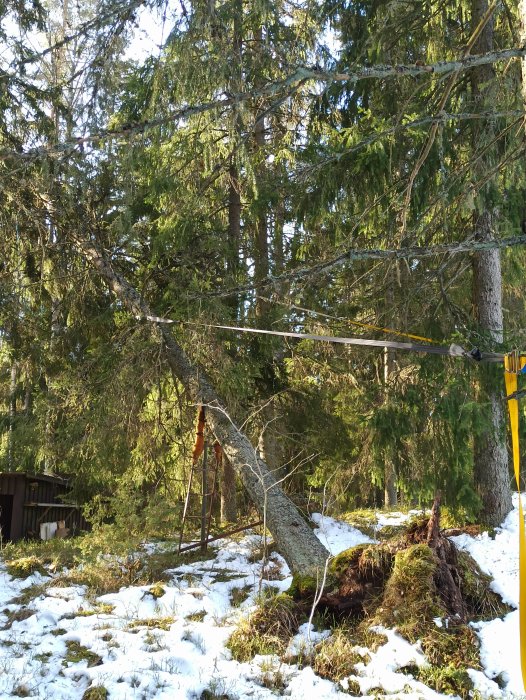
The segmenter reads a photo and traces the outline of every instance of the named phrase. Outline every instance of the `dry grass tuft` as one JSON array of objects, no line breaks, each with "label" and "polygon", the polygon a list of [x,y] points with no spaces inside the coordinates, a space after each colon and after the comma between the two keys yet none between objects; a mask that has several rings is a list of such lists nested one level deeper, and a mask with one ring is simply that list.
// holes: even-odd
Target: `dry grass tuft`
[{"label": "dry grass tuft", "polygon": [[91,651],[86,647],[75,641],[70,640],[66,642],[66,654],[63,661],[64,665],[79,663],[86,660],[88,667],[94,667],[102,664],[102,660],[99,655]]},{"label": "dry grass tuft", "polygon": [[171,616],[165,616],[167,617],[162,617],[138,619],[131,621],[128,625],[128,629],[131,630],[140,628],[155,629],[159,629],[167,632],[177,619]]},{"label": "dry grass tuft", "polygon": [[37,572],[43,575],[47,573],[44,567],[42,560],[38,557],[34,555],[25,556],[15,559],[6,560],[6,568],[9,575],[15,578],[19,578],[24,579]]},{"label": "dry grass tuft", "polygon": [[289,595],[281,594],[269,598],[264,599],[260,606],[248,617],[243,619],[228,641],[226,645],[230,650],[234,659],[242,662],[251,660],[256,654],[272,654],[283,655],[290,639],[297,631],[302,615],[302,609]]},{"label": "dry grass tuft", "polygon": [[106,700],[109,696],[107,689],[103,686],[92,686],[86,690],[82,697],[82,700]]},{"label": "dry grass tuft", "polygon": [[355,672],[355,664],[367,660],[355,650],[355,645],[350,636],[349,630],[342,628],[337,628],[328,639],[324,640],[317,645],[314,650],[311,665],[315,673],[324,678],[337,682],[350,675]]},{"label": "dry grass tuft", "polygon": [[252,586],[248,584],[242,587],[233,587],[230,591],[230,601],[232,606],[237,608],[241,606],[243,602],[245,602],[249,596],[252,589]]},{"label": "dry grass tuft", "polygon": [[5,624],[2,629],[6,630],[11,628],[14,622],[19,622],[27,619],[35,614],[36,610],[27,607],[23,607],[12,611],[6,611],[7,620]]}]

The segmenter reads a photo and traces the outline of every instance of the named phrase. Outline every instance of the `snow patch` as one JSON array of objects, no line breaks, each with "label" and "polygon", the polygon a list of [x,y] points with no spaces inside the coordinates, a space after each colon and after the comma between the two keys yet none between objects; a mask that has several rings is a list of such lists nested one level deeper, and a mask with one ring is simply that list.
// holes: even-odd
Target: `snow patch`
[{"label": "snow patch", "polygon": [[375,542],[371,538],[364,534],[356,528],[344,522],[336,520],[328,516],[317,513],[313,513],[311,516],[312,521],[318,526],[314,531],[316,535],[321,542],[328,550],[334,556],[352,547],[365,543],[370,543]]}]

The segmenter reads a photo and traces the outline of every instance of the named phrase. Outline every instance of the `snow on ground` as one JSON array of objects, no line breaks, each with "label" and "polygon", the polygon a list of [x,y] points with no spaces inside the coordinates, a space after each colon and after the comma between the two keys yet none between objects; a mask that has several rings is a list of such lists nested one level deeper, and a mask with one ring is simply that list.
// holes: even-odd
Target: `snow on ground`
[{"label": "snow on ground", "polygon": [[373,540],[356,528],[348,524],[318,513],[313,513],[311,518],[318,527],[314,530],[318,538],[331,554],[335,556],[345,550],[363,543],[373,542]]},{"label": "snow on ground", "polygon": [[[518,510],[518,494],[514,494],[513,499],[514,508],[508,516],[500,528],[496,528],[495,536],[491,537],[485,532],[476,537],[461,535],[451,538],[459,548],[470,553],[477,562],[482,570],[493,578],[492,588],[510,605],[517,607],[519,598],[518,559],[518,543],[519,539],[518,530],[519,525]],[[526,498],[523,494],[523,505],[526,505]]]},{"label": "snow on ground", "polygon": [[414,516],[420,516],[426,512],[421,509],[419,510],[411,510],[406,513],[394,511],[391,511],[386,513],[378,512],[376,516],[377,523],[380,528],[388,526],[397,526],[401,525]]},{"label": "snow on ground", "polygon": [[[234,662],[224,645],[240,617],[253,609],[259,589],[271,586],[284,592],[291,583],[290,571],[282,558],[275,554],[272,580],[265,579],[260,562],[253,562],[254,553],[261,545],[261,537],[249,534],[240,541],[222,540],[215,545],[215,558],[170,569],[170,578],[161,591],[151,592],[151,586],[129,586],[93,600],[84,586],[54,587],[52,579],[36,574],[23,581],[11,578],[0,564],[0,699],[16,696],[57,700],[80,700],[88,687],[100,685],[107,689],[110,700],[198,700],[206,689],[212,697],[264,700],[276,697],[276,691],[263,686],[272,676],[281,678],[281,695],[299,700],[342,700],[350,696],[331,682],[315,675],[311,667],[284,663],[275,657],[256,657],[251,663]],[[363,697],[378,697],[377,688],[383,689],[383,697],[410,700],[433,700],[444,697],[399,670],[403,667],[426,663],[418,644],[412,646],[393,630],[381,630],[388,641],[375,652],[368,652],[342,687],[358,683]],[[484,671],[469,671],[482,699],[524,697],[520,675],[518,613],[514,611],[501,620],[473,625],[481,639]],[[454,538],[457,545],[470,552],[494,581],[493,586],[510,604],[517,606],[518,513],[516,507],[493,538],[485,534],[474,537],[464,535]],[[334,554],[371,539],[352,526],[316,513],[313,517],[318,537]],[[306,651],[329,634],[304,624],[289,645],[289,654]],[[86,659],[77,661],[68,656],[67,643],[79,642],[100,657],[100,664],[89,667]],[[40,586],[41,594],[29,603],[24,616],[21,605],[10,602],[30,585]],[[231,605],[231,590],[246,588],[250,595],[238,608]],[[392,514],[379,518],[379,527],[400,523],[406,515]],[[8,616],[17,613],[18,619],[9,626]],[[493,680],[498,676],[503,689]]]},{"label": "snow on ground", "polygon": [[[519,613],[517,609],[500,619],[487,622],[480,622],[473,625],[481,641],[481,661],[487,676],[480,678],[480,685],[473,674],[472,679],[480,690],[496,697],[525,697],[521,673],[519,635]],[[518,559],[519,526],[518,505],[519,495],[514,493],[513,500],[514,507],[500,528],[496,529],[495,535],[491,537],[486,532],[474,537],[463,535],[451,538],[459,548],[469,553],[477,562],[482,570],[493,578],[491,586],[509,605],[518,608],[519,594]],[[506,685],[505,693],[499,695],[494,683],[485,691],[487,685],[486,677],[495,678],[499,677]],[[522,494],[523,507],[526,503],[526,495]]]}]

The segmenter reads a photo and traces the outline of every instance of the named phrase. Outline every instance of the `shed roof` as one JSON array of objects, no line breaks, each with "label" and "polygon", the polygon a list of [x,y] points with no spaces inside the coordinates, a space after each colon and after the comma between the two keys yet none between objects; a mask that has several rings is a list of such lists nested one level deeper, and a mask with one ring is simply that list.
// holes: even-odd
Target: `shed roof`
[{"label": "shed roof", "polygon": [[64,485],[68,484],[69,480],[63,477],[42,474],[38,474],[27,472],[0,472],[0,477],[24,477],[28,479],[28,480],[37,481],[49,482]]}]

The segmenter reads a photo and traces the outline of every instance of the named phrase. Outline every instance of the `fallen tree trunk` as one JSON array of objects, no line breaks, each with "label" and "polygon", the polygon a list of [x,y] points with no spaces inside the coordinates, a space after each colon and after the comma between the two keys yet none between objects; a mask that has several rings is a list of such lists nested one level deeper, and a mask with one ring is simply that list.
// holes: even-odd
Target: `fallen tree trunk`
[{"label": "fallen tree trunk", "polygon": [[[173,375],[185,388],[191,400],[207,407],[207,423],[221,445],[230,463],[238,473],[248,493],[273,537],[278,548],[294,573],[310,576],[321,575],[329,554],[305,521],[296,507],[286,495],[263,460],[259,458],[247,437],[238,429],[229,416],[225,405],[210,383],[203,370],[191,361],[176,340],[168,326],[157,323],[162,339],[167,361]],[[110,260],[90,241],[76,235],[71,237],[79,253],[94,267],[111,290],[132,314],[140,318],[153,317],[154,313],[127,280],[114,270]]]}]

